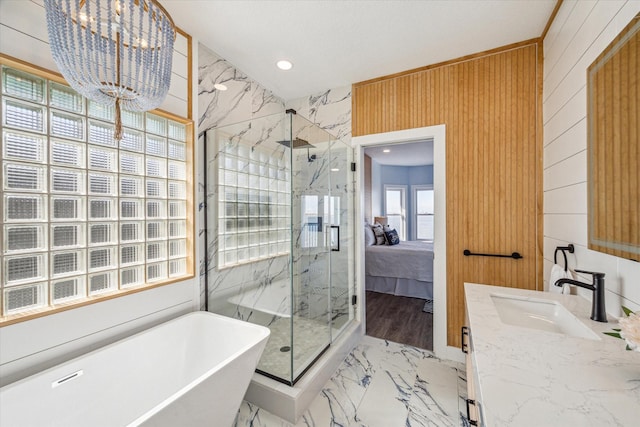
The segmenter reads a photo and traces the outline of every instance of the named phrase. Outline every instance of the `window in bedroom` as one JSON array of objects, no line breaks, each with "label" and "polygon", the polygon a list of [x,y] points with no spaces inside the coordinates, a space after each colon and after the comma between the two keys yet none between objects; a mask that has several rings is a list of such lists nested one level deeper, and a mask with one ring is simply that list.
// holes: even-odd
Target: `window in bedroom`
[{"label": "window in bedroom", "polygon": [[0,58],[2,120],[0,130],[2,141],[0,157],[0,242],[0,323],[17,321],[130,293],[193,276],[192,183],[191,147],[193,122],[165,113],[136,113],[123,111],[124,138],[119,143],[114,140],[114,109],[88,101],[68,86],[57,76],[8,59]]},{"label": "window in bedroom", "polygon": [[385,185],[384,190],[385,216],[387,217],[390,228],[397,230],[400,240],[406,240],[406,196],[407,186]]},{"label": "window in bedroom", "polygon": [[414,224],[413,228],[414,240],[418,240],[433,241],[434,237],[434,192],[432,186],[412,186],[413,196],[413,218]]}]

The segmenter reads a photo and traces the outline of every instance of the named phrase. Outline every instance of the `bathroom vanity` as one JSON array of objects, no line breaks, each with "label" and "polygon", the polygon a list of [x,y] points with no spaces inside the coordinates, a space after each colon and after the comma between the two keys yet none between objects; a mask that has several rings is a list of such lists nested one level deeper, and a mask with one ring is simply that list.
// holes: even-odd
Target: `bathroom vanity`
[{"label": "bathroom vanity", "polygon": [[609,323],[590,321],[591,303],[582,297],[476,284],[465,283],[467,329],[463,329],[463,351],[467,352],[467,376],[470,400],[468,405],[471,424],[489,427],[518,426],[637,426],[640,419],[640,353],[625,350],[625,341],[602,334],[618,327],[616,319],[609,317]]}]

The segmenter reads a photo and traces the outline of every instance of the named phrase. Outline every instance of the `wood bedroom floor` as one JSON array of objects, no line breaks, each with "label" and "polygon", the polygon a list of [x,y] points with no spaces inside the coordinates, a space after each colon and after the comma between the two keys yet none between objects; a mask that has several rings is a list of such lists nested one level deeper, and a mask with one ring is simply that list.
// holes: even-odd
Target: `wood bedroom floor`
[{"label": "wood bedroom floor", "polygon": [[422,312],[425,301],[421,299],[391,295],[377,292],[366,291],[366,334],[370,336],[433,351],[433,314]]}]

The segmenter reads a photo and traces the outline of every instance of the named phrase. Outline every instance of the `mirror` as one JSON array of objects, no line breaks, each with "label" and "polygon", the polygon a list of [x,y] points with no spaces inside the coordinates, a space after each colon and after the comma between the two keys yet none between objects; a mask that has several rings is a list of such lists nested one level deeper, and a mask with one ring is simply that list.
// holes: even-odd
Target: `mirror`
[{"label": "mirror", "polygon": [[640,261],[640,29],[640,13],[634,18],[591,65],[587,72],[587,83],[588,169],[588,206],[589,248],[612,255]]}]

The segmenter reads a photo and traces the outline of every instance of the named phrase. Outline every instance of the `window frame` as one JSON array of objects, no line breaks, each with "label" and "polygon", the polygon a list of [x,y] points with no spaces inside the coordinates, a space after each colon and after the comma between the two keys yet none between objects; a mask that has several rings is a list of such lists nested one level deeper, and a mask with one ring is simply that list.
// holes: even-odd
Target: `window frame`
[{"label": "window frame", "polygon": [[[185,271],[183,275],[170,277],[168,265],[171,259],[167,254],[167,278],[148,283],[146,255],[144,257],[144,283],[129,287],[121,287],[121,274],[120,249],[128,244],[119,241],[105,245],[90,246],[88,241],[80,250],[88,253],[90,248],[116,248],[118,260],[117,267],[114,271],[117,276],[116,289],[101,294],[89,295],[86,291],[84,296],[67,302],[53,304],[51,292],[51,281],[58,280],[53,277],[50,265],[47,276],[44,281],[34,280],[14,286],[19,287],[41,282],[46,285],[46,306],[13,314],[4,314],[4,285],[0,284],[0,328],[25,321],[77,308],[192,279],[195,277],[195,240],[194,187],[195,177],[194,157],[195,125],[193,120],[158,109],[147,112],[156,116],[176,122],[185,126],[185,184],[187,192],[185,200],[186,212],[184,221],[186,225],[185,237],[180,239],[185,241]],[[0,53],[0,65],[30,74],[48,81],[46,86],[48,95],[50,84],[61,84],[68,87],[68,84],[60,74],[18,59]],[[47,140],[47,160],[45,164],[49,171],[47,177],[47,191],[41,194],[45,199],[48,208],[51,192],[50,172],[58,167],[50,163],[49,156],[51,134],[48,126],[44,135]],[[41,223],[46,227],[46,239],[50,241],[53,223],[48,216],[46,221]],[[149,241],[146,235],[146,212],[141,220],[144,224],[144,239],[137,243],[146,245]],[[42,253],[49,261],[54,253],[48,243]],[[4,190],[0,187],[0,210],[4,210]],[[87,176],[93,171],[100,172],[87,165],[82,169]],[[83,145],[86,152],[90,146],[87,139],[78,143]],[[0,241],[4,242],[4,221],[0,231]],[[89,278],[93,273],[87,268],[83,275],[85,279]],[[120,170],[118,166],[116,185],[120,186]],[[87,189],[82,197],[88,201],[91,195]],[[140,177],[144,183],[149,177],[146,172]],[[120,149],[116,148],[116,158],[119,164]],[[86,107],[82,117],[89,118]],[[119,201],[121,197],[119,189],[115,199]],[[171,200],[167,194],[167,210]],[[117,216],[116,224],[120,225],[120,215]],[[48,116],[50,107],[47,101],[46,106]],[[167,237],[165,247],[172,241]],[[147,201],[146,189],[145,196],[140,200]],[[141,155],[146,156],[146,147]],[[11,255],[2,254],[3,259]],[[89,224],[88,218],[82,224]],[[88,289],[88,279],[84,285]],[[147,206],[146,201],[144,205],[145,213]],[[87,105],[86,97],[82,100]],[[167,164],[171,160],[167,158]],[[88,262],[87,256],[84,262]],[[145,255],[147,250],[145,245]]]},{"label": "window frame", "polygon": [[[387,191],[401,191],[401,212],[400,216],[402,224],[402,230],[397,230],[399,235],[400,240],[407,240],[407,195],[408,187],[407,185],[385,184],[383,188],[384,188],[384,195],[383,199],[384,207],[384,214],[387,218],[391,215],[387,213]],[[396,214],[391,214],[393,216],[399,216]]]},{"label": "window frame", "polygon": [[[418,191],[434,191],[433,184],[423,184],[419,185],[411,185],[412,203],[412,211],[411,215],[412,227],[412,240],[418,240],[418,218],[419,214],[417,212],[417,195]],[[435,192],[434,194],[434,212],[430,214],[422,214],[419,216],[431,216],[435,218]],[[433,240],[423,239],[420,241],[433,242]],[[434,223],[434,235],[435,233],[435,221]]]}]

